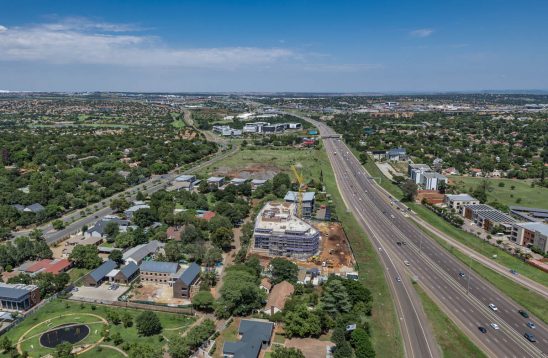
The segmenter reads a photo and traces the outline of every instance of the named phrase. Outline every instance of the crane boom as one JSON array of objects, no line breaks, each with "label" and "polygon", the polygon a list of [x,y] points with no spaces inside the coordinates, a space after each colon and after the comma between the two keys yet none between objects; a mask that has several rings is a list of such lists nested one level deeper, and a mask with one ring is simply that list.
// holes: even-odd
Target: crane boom
[{"label": "crane boom", "polygon": [[304,179],[302,175],[298,170],[296,166],[293,165],[291,168],[296,179],[299,185],[298,196],[297,214],[299,218],[302,218],[303,198],[303,193],[305,186]]}]

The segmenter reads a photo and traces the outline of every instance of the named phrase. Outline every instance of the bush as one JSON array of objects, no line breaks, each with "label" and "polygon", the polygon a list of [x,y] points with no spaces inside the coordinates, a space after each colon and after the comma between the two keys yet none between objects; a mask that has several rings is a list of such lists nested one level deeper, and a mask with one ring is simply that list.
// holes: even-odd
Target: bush
[{"label": "bush", "polygon": [[136,317],[136,324],[137,330],[140,335],[147,336],[158,334],[162,332],[162,326],[160,321],[158,317],[154,312],[150,311],[145,311]]}]

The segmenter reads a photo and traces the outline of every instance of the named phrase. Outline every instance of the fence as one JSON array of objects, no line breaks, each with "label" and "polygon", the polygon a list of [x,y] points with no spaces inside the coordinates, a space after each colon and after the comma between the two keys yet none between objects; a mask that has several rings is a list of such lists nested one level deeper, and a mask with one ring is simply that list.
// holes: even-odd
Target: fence
[{"label": "fence", "polygon": [[109,305],[120,307],[140,309],[157,311],[162,312],[167,312],[193,315],[194,311],[192,307],[183,308],[181,307],[173,307],[164,305],[160,305],[153,303],[126,302],[114,301]]}]

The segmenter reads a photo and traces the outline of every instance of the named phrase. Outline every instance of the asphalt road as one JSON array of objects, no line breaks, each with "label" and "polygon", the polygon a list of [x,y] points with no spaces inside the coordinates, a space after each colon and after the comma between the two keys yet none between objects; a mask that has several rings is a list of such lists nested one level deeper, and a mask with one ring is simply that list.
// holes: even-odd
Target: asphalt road
[{"label": "asphalt road", "polygon": [[[409,277],[414,278],[475,343],[491,357],[546,357],[548,350],[548,331],[546,326],[539,320],[532,316],[528,319],[523,318],[517,311],[522,308],[472,271],[426,235],[410,220],[409,215],[396,208],[389,198],[363,168],[357,159],[343,142],[335,138],[325,138],[337,134],[324,124],[304,117],[318,127],[324,140],[324,144],[336,176],[339,187],[347,205],[360,223],[364,225],[382,260],[385,265],[386,273],[392,286],[399,285],[402,289],[393,289],[397,308],[403,302],[407,302],[398,312],[401,318],[407,356],[425,357],[434,355],[432,347],[432,339],[425,322],[418,311],[416,293],[407,287],[406,280],[396,282],[396,276],[405,271]],[[532,343],[525,339],[524,332],[533,333],[537,339],[537,343]],[[536,323],[536,329],[531,329],[526,326],[527,320]],[[491,303],[495,304],[499,309],[495,312],[487,306]],[[487,329],[486,335],[478,331],[479,325]],[[501,329],[497,330],[490,327],[491,323],[497,323]],[[406,245],[396,245],[398,241],[405,241]],[[410,266],[402,266],[403,261],[408,261]],[[458,275],[464,272],[464,278]]]},{"label": "asphalt road", "polygon": [[[113,210],[109,208],[109,202],[114,198],[123,197],[127,194],[129,194],[128,200],[134,200],[138,190],[149,195],[160,190],[165,188],[171,180],[182,174],[190,174],[217,161],[221,160],[235,153],[240,148],[236,147],[228,151],[218,153],[210,159],[182,172],[176,169],[167,174],[163,175],[154,176],[146,182],[130,188],[109,198],[108,198],[87,207],[93,211],[90,215],[81,216],[80,212],[86,208],[67,214],[61,218],[66,224],[65,228],[61,230],[54,230],[50,222],[37,228],[43,231],[45,239],[48,245],[52,245],[62,240],[70,235],[80,232],[84,226],[90,226],[103,217],[107,215],[113,214]],[[28,235],[31,230],[25,230],[12,233],[14,238],[22,236]]]}]

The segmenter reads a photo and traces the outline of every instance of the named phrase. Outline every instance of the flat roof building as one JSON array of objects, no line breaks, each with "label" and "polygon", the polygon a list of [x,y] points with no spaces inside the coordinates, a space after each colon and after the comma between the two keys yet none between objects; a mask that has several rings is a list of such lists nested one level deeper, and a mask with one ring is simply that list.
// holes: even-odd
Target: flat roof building
[{"label": "flat roof building", "polygon": [[[302,213],[304,218],[311,218],[314,210],[315,198],[315,192],[306,192],[302,194],[302,202],[303,206],[302,209]],[[288,191],[284,198],[285,201],[289,203],[298,203],[299,199],[298,198],[299,193],[292,191]]]},{"label": "flat roof building", "polygon": [[509,233],[512,229],[512,224],[516,222],[515,219],[495,209],[488,205],[482,204],[478,204],[476,205],[465,205],[463,211],[463,216],[468,219],[472,220],[477,226],[482,228],[488,231],[493,227],[499,225],[505,227],[505,233]]},{"label": "flat roof building", "polygon": [[316,254],[319,250],[320,234],[318,230],[296,216],[297,204],[286,202],[282,203],[276,202],[268,202],[261,210],[256,219],[254,230],[254,250],[266,253],[273,256],[288,256],[301,259],[305,259]]},{"label": "flat roof building", "polygon": [[539,222],[526,222],[524,223],[517,223],[513,224],[511,236],[511,240],[522,246],[528,247],[533,246],[545,253],[548,253],[548,224],[543,223]]},{"label": "flat roof building", "polygon": [[37,285],[13,284],[8,284],[0,283],[0,308],[4,310],[17,311],[25,311],[37,304],[40,300],[40,291]]},{"label": "flat roof building", "polygon": [[475,205],[480,204],[479,200],[478,200],[467,194],[446,194],[444,201],[447,206],[452,209],[459,213],[462,213],[463,207],[466,205]]}]

